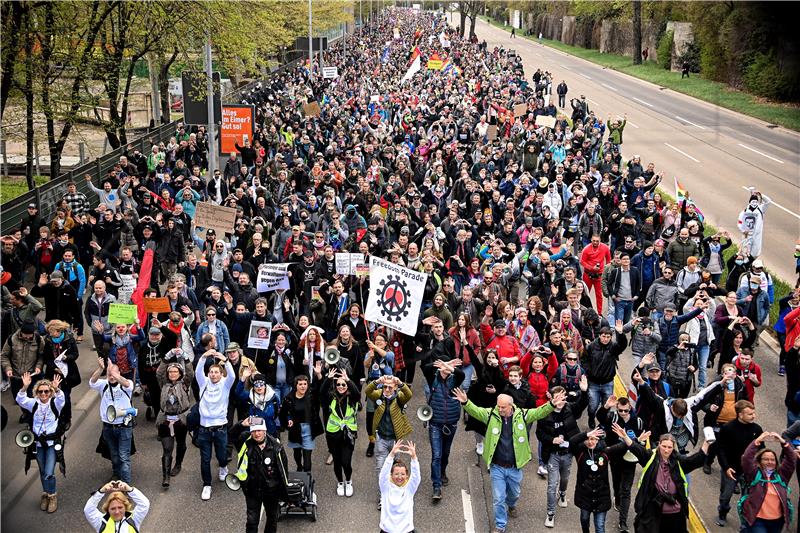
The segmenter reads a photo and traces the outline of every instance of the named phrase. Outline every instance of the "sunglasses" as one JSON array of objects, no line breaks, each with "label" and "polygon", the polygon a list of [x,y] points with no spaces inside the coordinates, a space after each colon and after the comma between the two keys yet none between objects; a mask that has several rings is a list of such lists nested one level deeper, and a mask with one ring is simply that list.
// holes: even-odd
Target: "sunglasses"
[{"label": "sunglasses", "polygon": [[578,360],[577,358],[573,358],[569,357],[565,359],[568,361],[576,361]]},{"label": "sunglasses", "polygon": [[617,412],[620,413],[626,413],[630,412],[630,409],[617,409]]},{"label": "sunglasses", "polygon": [[42,389],[37,391],[37,394],[49,394],[51,391],[48,389]]},{"label": "sunglasses", "polygon": [[207,313],[207,315],[205,316],[209,317],[216,316],[216,313]]},{"label": "sunglasses", "polygon": [[348,385],[345,383],[337,383],[336,386],[339,387],[345,387]]}]

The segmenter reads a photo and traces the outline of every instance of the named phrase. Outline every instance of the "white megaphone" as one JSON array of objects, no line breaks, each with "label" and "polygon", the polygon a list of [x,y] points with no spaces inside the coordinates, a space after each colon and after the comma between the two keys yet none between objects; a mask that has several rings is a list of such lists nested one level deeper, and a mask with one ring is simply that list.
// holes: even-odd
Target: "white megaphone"
[{"label": "white megaphone", "polygon": [[432,409],[429,405],[425,405],[418,408],[417,412],[417,416],[421,421],[426,422],[431,421],[433,414]]},{"label": "white megaphone", "polygon": [[233,474],[227,474],[224,481],[227,488],[233,491],[238,491],[241,487],[241,482],[237,476]]},{"label": "white megaphone", "polygon": [[109,405],[106,411],[106,417],[108,421],[112,422],[116,419],[122,417],[124,424],[128,424],[132,418],[137,416],[138,412],[136,408],[131,407],[126,409],[117,409],[114,405]]},{"label": "white megaphone", "polygon": [[324,353],[323,358],[327,365],[331,367],[335,366],[338,362],[340,358],[340,353],[338,349],[334,347],[328,347]]},{"label": "white megaphone", "polygon": [[26,448],[32,444],[35,440],[35,436],[33,432],[27,429],[25,429],[18,432],[15,437],[15,443],[18,447],[22,448]]}]

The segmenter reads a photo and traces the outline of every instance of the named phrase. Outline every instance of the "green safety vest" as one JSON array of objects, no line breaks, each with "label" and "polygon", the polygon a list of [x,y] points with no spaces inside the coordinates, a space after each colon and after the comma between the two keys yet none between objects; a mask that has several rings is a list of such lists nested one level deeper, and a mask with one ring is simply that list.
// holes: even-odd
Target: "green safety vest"
[{"label": "green safety vest", "polygon": [[326,428],[326,432],[333,433],[340,431],[345,427],[348,427],[353,432],[357,431],[357,420],[356,422],[357,411],[348,402],[344,418],[341,418],[336,410],[336,400],[331,400],[330,413]]},{"label": "green safety vest", "polygon": [[[653,450],[651,457],[643,468],[640,478],[637,484],[637,489],[640,488],[644,477],[646,473],[654,461],[658,450]],[[688,499],[688,482],[685,475],[679,462],[677,463],[678,467],[681,478],[683,481],[684,494]]]}]

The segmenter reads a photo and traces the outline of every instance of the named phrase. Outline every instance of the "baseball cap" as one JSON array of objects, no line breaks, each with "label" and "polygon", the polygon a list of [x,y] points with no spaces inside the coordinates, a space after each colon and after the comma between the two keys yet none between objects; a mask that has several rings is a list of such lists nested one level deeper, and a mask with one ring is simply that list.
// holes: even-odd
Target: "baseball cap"
[{"label": "baseball cap", "polygon": [[63,273],[59,270],[54,270],[50,275],[50,280],[57,279],[64,279],[64,277]]}]

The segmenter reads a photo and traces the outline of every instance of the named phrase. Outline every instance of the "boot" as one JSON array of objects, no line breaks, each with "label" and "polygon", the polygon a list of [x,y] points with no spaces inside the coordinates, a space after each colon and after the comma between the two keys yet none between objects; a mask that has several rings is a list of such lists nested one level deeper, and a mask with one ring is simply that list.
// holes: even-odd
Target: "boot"
[{"label": "boot", "polygon": [[186,448],[178,447],[176,451],[175,463],[170,473],[170,477],[176,477],[181,471],[182,462],[186,452]]},{"label": "boot", "polygon": [[48,495],[48,499],[47,510],[48,513],[52,513],[56,512],[57,508],[58,508],[57,493],[55,493]]},{"label": "boot", "polygon": [[48,502],[48,493],[44,492],[41,494],[40,508],[43,512],[47,510]]},{"label": "boot", "polygon": [[305,450],[305,448],[302,452],[303,458],[303,472],[311,472],[311,462],[312,450]]},{"label": "boot", "polygon": [[170,472],[171,468],[172,458],[166,456],[162,458],[162,487],[169,488],[170,484]]}]

